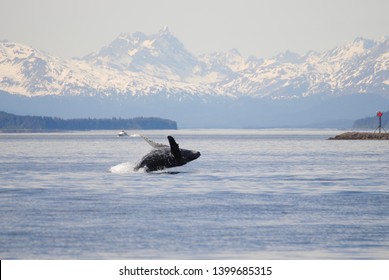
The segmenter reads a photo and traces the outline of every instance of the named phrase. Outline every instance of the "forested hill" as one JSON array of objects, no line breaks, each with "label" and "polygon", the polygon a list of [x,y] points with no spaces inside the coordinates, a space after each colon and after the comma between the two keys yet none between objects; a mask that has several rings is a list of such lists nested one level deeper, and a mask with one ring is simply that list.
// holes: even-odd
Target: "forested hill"
[{"label": "forested hill", "polygon": [[[354,122],[353,127],[354,129],[358,129],[375,130],[379,125],[379,120],[378,116],[371,116],[373,117],[362,118],[364,119],[359,119]],[[386,129],[389,129],[389,111],[385,111],[387,112],[381,112],[383,113],[382,118],[382,127]]]},{"label": "forested hill", "polygon": [[119,130],[130,129],[128,130],[137,129],[141,130],[156,129],[177,129],[177,123],[171,120],[158,118],[151,118],[140,117],[129,119],[116,118],[106,119],[86,118],[88,119],[65,119],[53,117],[31,116],[22,116],[11,114],[1,111],[0,112],[0,130],[80,130]]}]

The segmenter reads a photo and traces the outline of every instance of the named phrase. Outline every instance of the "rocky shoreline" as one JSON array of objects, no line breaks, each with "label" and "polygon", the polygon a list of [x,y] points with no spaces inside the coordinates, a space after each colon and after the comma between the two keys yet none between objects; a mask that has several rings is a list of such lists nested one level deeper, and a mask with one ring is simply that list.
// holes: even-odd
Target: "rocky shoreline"
[{"label": "rocky shoreline", "polygon": [[330,138],[327,140],[389,140],[389,133],[382,133],[364,132],[346,132]]}]

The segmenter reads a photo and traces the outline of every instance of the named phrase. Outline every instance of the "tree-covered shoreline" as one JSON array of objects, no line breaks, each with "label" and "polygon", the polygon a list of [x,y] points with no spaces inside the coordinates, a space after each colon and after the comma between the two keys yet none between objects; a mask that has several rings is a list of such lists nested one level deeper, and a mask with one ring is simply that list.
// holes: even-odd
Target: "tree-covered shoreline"
[{"label": "tree-covered shoreline", "polygon": [[86,118],[64,119],[56,117],[36,116],[24,116],[16,115],[0,111],[0,130],[5,131],[48,131],[71,130],[122,130],[126,129],[131,130],[171,129],[177,129],[177,124],[175,121],[153,117],[141,117],[125,119],[121,118],[106,118],[102,119],[94,118]]}]

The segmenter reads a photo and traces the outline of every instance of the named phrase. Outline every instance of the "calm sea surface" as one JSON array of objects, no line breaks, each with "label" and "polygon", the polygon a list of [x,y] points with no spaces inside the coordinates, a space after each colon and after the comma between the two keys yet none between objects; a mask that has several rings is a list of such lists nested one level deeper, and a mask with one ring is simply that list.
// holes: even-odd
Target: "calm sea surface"
[{"label": "calm sea surface", "polygon": [[156,173],[133,172],[132,168],[151,148],[141,137],[117,137],[115,131],[33,134],[0,134],[0,259],[152,259],[156,258],[185,259],[389,259],[389,141],[326,141],[328,137],[336,135],[338,131],[254,130],[179,130],[175,131],[142,131],[145,135],[157,142],[167,143],[166,135],[173,135],[181,148],[200,150],[202,157],[184,166]]}]

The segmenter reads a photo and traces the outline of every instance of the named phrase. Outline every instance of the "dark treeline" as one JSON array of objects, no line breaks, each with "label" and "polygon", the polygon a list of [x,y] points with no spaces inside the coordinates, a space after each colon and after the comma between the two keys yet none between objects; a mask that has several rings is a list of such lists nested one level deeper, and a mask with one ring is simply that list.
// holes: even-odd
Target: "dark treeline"
[{"label": "dark treeline", "polygon": [[177,129],[177,124],[175,121],[158,118],[150,118],[140,117],[129,119],[116,118],[106,119],[86,118],[88,119],[65,119],[54,117],[28,116],[20,116],[0,111],[0,129],[7,130],[112,130],[135,129],[145,130],[150,129]]},{"label": "dark treeline", "polygon": [[[378,116],[372,116],[374,117],[369,117],[361,119],[356,120],[353,125],[354,130],[355,129],[359,129],[374,130],[379,126],[379,120]],[[383,113],[381,122],[382,127],[386,129],[389,129],[389,111],[385,112],[381,112]]]}]

